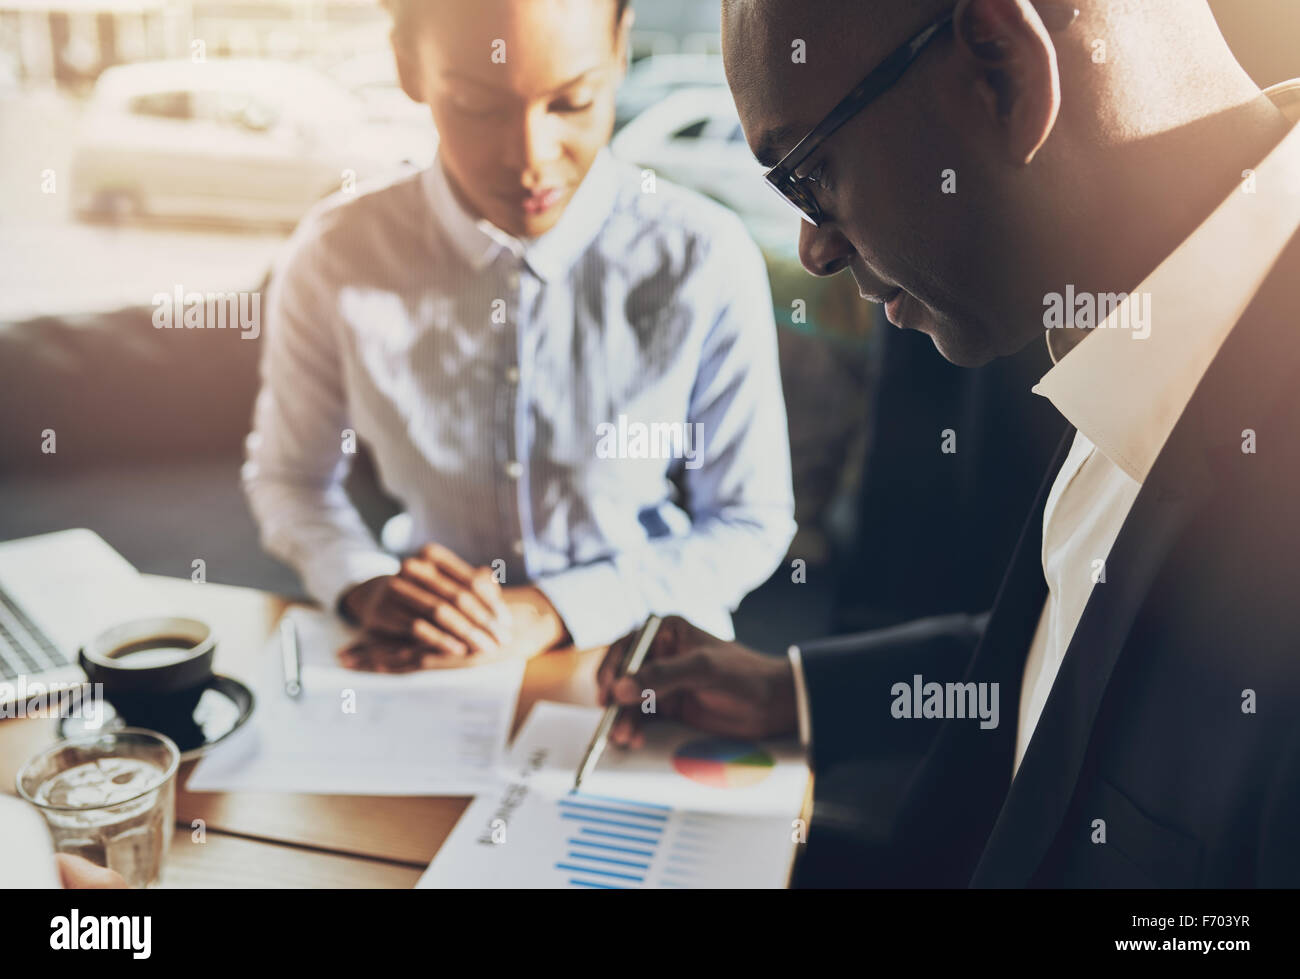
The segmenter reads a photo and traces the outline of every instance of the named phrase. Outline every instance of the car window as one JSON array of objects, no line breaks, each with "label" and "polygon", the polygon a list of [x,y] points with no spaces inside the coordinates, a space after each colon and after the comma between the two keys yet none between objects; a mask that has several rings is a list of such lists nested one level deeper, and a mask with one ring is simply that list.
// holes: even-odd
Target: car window
[{"label": "car window", "polygon": [[192,118],[192,101],[189,91],[173,91],[142,94],[132,97],[129,102],[129,111],[133,114],[167,119],[184,120]]},{"label": "car window", "polygon": [[214,91],[202,93],[198,100],[195,113],[198,117],[242,129],[260,132],[271,129],[277,121],[278,111],[266,100],[241,91]]},{"label": "car window", "polygon": [[708,123],[708,118],[699,120],[684,127],[671,134],[673,139],[697,139],[701,137]]}]

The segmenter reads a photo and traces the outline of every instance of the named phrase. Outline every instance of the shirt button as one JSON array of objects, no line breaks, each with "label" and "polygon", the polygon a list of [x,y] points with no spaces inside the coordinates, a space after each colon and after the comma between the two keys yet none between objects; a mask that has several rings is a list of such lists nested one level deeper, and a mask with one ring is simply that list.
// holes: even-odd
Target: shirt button
[{"label": "shirt button", "polygon": [[505,374],[506,379],[509,383],[514,384],[518,383],[520,378],[520,372],[517,366],[512,365],[506,369]]},{"label": "shirt button", "polygon": [[521,540],[516,540],[513,544],[513,549],[515,554],[521,556],[524,554],[524,542]]},{"label": "shirt button", "polygon": [[512,479],[519,479],[523,472],[523,464],[516,460],[511,460],[505,466],[505,472],[508,477]]},{"label": "shirt button", "polygon": [[520,283],[520,277],[518,272],[511,271],[507,278],[508,287],[513,291],[518,290]]}]

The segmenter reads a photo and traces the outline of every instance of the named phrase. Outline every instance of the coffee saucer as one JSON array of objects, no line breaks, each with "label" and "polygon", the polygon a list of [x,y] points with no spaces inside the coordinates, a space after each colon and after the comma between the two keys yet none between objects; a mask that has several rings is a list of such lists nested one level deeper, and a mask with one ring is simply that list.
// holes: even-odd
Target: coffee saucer
[{"label": "coffee saucer", "polygon": [[65,717],[60,719],[58,729],[60,737],[67,738],[111,732],[127,726],[142,726],[169,736],[181,751],[181,761],[187,761],[200,757],[214,745],[222,741],[245,724],[254,710],[255,698],[248,686],[233,678],[214,673],[204,687],[193,710],[186,715],[166,719],[152,718],[135,721],[124,719],[106,698],[103,704],[101,723],[96,727],[89,726],[85,717]]}]

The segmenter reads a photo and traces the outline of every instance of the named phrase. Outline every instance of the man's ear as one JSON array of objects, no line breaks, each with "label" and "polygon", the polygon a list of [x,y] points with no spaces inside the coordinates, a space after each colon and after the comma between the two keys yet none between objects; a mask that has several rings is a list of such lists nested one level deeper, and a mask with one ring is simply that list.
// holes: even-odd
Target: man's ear
[{"label": "man's ear", "polygon": [[1008,160],[1019,165],[1030,163],[1051,132],[1060,109],[1060,82],[1055,48],[1040,17],[1028,0],[960,0],[954,12],[954,33],[959,50],[974,68],[977,90],[990,118],[1004,139]]},{"label": "man's ear", "polygon": [[390,41],[393,51],[400,85],[407,96],[414,101],[422,104],[426,102],[421,71],[416,54],[409,43],[398,36],[395,31],[390,34]]}]

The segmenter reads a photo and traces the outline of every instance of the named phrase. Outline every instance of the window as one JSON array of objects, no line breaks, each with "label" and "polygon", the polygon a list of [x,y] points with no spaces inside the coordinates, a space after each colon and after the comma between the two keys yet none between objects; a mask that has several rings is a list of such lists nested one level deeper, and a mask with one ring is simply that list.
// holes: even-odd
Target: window
[{"label": "window", "polygon": [[277,122],[277,114],[272,106],[262,100],[240,91],[216,91],[203,94],[197,115],[224,124],[258,132],[270,130]]},{"label": "window", "polygon": [[702,119],[673,132],[672,139],[697,139],[701,137],[708,123],[708,119]]},{"label": "window", "polygon": [[181,120],[192,118],[192,112],[190,94],[184,91],[173,92],[151,93],[134,97],[130,100],[129,109],[132,114],[168,119]]}]

